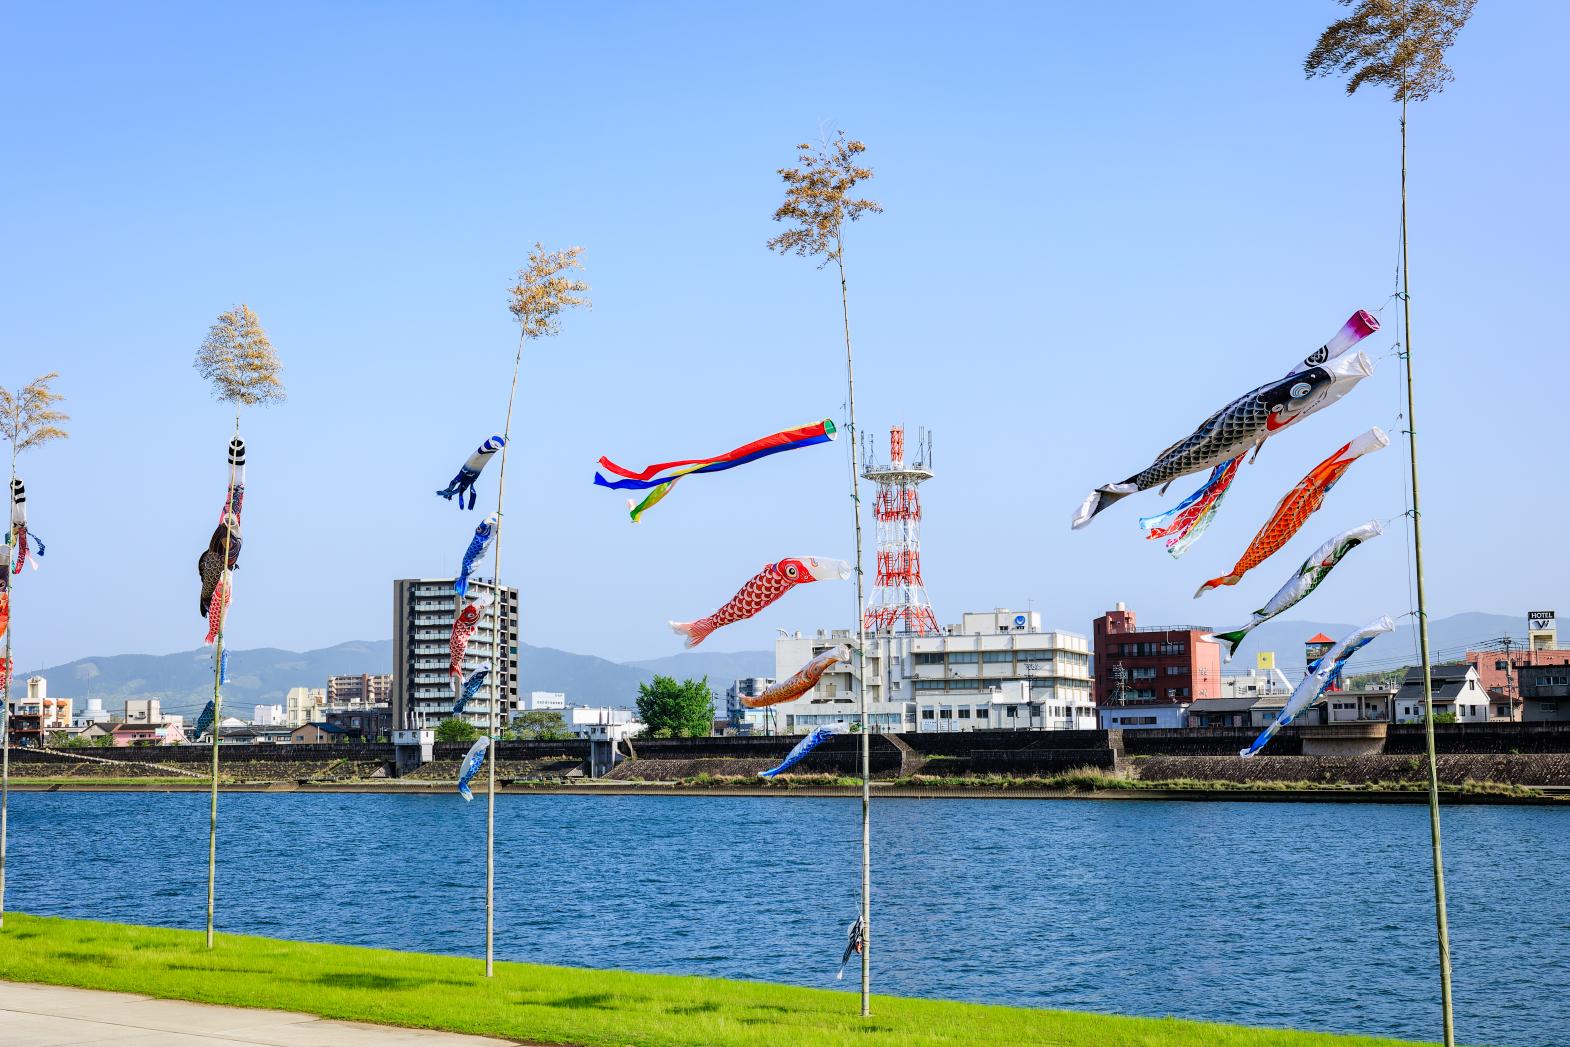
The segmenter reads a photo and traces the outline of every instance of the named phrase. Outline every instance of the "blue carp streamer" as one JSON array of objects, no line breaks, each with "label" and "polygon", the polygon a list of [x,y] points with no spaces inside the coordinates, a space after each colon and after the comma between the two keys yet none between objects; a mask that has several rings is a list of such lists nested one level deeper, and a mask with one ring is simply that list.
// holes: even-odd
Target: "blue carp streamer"
[{"label": "blue carp streamer", "polygon": [[489,737],[481,737],[469,749],[461,764],[457,787],[460,795],[466,802],[472,801],[473,796],[468,784],[484,763],[490,743]]},{"label": "blue carp streamer", "polygon": [[817,747],[834,735],[846,733],[850,730],[848,722],[842,721],[815,728],[808,736],[794,746],[786,756],[776,767],[758,773],[760,777],[772,778],[788,770],[800,762]]},{"label": "blue carp streamer", "polygon": [[1248,748],[1239,751],[1239,755],[1244,758],[1252,757],[1262,750],[1280,729],[1291,724],[1299,714],[1311,707],[1325,692],[1339,676],[1347,660],[1357,651],[1379,636],[1394,630],[1394,624],[1388,616],[1382,616],[1361,629],[1344,637],[1310,667],[1310,671],[1298,685],[1277,717],[1255,740]]},{"label": "blue carp streamer", "polygon": [[476,528],[473,536],[462,558],[460,571],[454,583],[454,588],[459,597],[465,597],[469,580],[476,564],[484,555],[496,532],[499,520],[498,515],[493,513],[486,517]]},{"label": "blue carp streamer", "polygon": [[451,711],[454,715],[461,713],[466,705],[480,689],[491,671],[492,665],[488,660],[475,670],[464,683],[458,697],[454,702]]}]

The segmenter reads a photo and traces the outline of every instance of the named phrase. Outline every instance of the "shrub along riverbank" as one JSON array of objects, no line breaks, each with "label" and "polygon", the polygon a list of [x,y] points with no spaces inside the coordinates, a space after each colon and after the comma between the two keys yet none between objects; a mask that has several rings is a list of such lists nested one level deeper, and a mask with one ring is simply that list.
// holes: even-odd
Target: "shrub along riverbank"
[{"label": "shrub along riverbank", "polygon": [[498,962],[494,979],[486,979],[479,960],[220,934],[216,950],[208,951],[199,932],[11,914],[0,932],[0,979],[120,991],[189,1001],[301,1011],[331,1018],[490,1035],[533,1042],[598,1047],[896,1047],[1017,1047],[1033,1043],[1058,1047],[1396,1047],[1409,1041],[1259,1029],[1166,1019],[1133,1018],[875,996],[872,1019],[859,1019],[854,993],[759,983]]}]

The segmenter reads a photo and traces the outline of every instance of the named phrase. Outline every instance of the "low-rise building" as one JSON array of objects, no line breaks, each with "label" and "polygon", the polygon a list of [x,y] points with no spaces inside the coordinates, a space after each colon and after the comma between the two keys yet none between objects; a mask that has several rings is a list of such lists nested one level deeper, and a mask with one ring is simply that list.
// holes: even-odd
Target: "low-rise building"
[{"label": "low-rise building", "polygon": [[1066,690],[1056,696],[1034,689],[1026,680],[1007,680],[976,695],[960,693],[945,695],[917,694],[917,732],[946,732],[980,730],[1090,730],[1096,727],[1096,712],[1088,691],[1077,693]]},{"label": "low-rise building", "polygon": [[1252,710],[1264,695],[1250,695],[1242,697],[1203,699],[1194,702],[1187,708],[1187,725],[1191,727],[1245,727],[1253,725]]},{"label": "low-rise building", "polygon": [[1522,703],[1521,714],[1523,722],[1570,721],[1570,666],[1555,664],[1535,666],[1524,666],[1519,669],[1519,691]]},{"label": "low-rise building", "polygon": [[289,742],[295,744],[316,744],[347,741],[349,736],[346,729],[331,723],[313,722],[292,729],[288,736]]},{"label": "low-rise building", "polygon": [[253,710],[253,717],[251,722],[256,726],[263,727],[280,726],[284,725],[284,706],[273,704],[275,705],[254,705]]},{"label": "low-rise building", "polygon": [[390,737],[392,726],[390,707],[386,705],[330,709],[326,715],[326,724],[342,729],[349,740],[360,742],[371,742]]},{"label": "low-rise building", "polygon": [[567,695],[561,692],[530,691],[523,703],[524,711],[564,711],[567,707]]},{"label": "low-rise building", "polygon": [[9,700],[9,707],[11,743],[19,747],[44,748],[52,734],[72,733],[72,700],[68,698],[49,698],[47,680],[41,676],[33,676],[26,681],[26,697]]},{"label": "low-rise building", "polygon": [[647,726],[637,720],[635,710],[616,707],[592,707],[572,705],[560,711],[567,731],[580,738],[617,741],[643,733]]},{"label": "low-rise building", "polygon": [[[1452,714],[1457,722],[1488,722],[1492,717],[1489,696],[1482,686],[1476,667],[1468,663],[1431,665],[1431,691],[1435,715]],[[1393,698],[1395,722],[1410,723],[1425,720],[1422,666],[1408,667],[1402,683]]]}]

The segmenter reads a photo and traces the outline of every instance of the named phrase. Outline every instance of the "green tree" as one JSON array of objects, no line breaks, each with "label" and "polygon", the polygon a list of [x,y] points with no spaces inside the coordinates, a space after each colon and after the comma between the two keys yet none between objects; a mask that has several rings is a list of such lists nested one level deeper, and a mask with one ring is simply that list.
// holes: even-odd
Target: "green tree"
[{"label": "green tree", "polygon": [[438,725],[435,731],[435,737],[437,742],[463,744],[472,742],[479,737],[479,730],[473,724],[455,717],[442,720]]},{"label": "green tree", "polygon": [[562,740],[572,737],[561,712],[553,710],[535,710],[524,712],[515,718],[508,733],[508,737],[526,740]]},{"label": "green tree", "polygon": [[649,684],[640,684],[636,705],[640,721],[646,724],[650,737],[706,737],[712,730],[714,696],[705,677],[699,680],[687,679],[678,683],[673,677],[656,675]]}]

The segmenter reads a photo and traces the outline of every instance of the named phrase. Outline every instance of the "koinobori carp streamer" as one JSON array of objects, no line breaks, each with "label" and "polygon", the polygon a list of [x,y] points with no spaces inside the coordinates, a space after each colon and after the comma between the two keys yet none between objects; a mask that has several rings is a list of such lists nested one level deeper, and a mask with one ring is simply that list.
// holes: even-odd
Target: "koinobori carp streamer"
[{"label": "koinobori carp streamer", "polygon": [[1350,347],[1379,327],[1372,315],[1359,310],[1334,338],[1306,358],[1303,365],[1285,377],[1255,388],[1214,413],[1186,437],[1163,450],[1152,464],[1121,482],[1102,485],[1089,494],[1071,519],[1073,529],[1082,528],[1110,504],[1138,491],[1165,486],[1181,476],[1216,467],[1262,444],[1268,437],[1333,404],[1372,372],[1372,364],[1362,352],[1348,354]]},{"label": "koinobori carp streamer", "polygon": [[672,630],[685,637],[687,647],[695,647],[716,629],[752,617],[773,603],[797,585],[833,578],[842,580],[849,577],[851,568],[846,561],[820,557],[802,556],[783,559],[766,566],[743,586],[726,604],[712,614],[693,622],[669,622]]},{"label": "koinobori carp streamer", "polygon": [[825,419],[812,424],[775,433],[750,442],[723,454],[707,458],[656,463],[638,471],[630,470],[602,456],[594,480],[595,485],[618,490],[653,490],[640,502],[628,502],[630,519],[636,524],[645,512],[663,499],[680,479],[688,475],[724,471],[775,454],[828,442],[836,439],[836,427],[831,420]]}]

